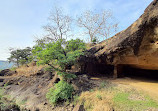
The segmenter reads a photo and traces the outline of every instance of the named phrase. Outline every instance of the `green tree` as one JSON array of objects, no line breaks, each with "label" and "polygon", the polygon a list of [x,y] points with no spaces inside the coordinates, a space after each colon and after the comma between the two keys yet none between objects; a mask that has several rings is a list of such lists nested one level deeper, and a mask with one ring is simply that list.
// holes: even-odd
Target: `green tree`
[{"label": "green tree", "polygon": [[86,49],[85,47],[85,43],[81,40],[80,39],[72,40],[74,39],[67,41],[60,39],[60,40],[52,42],[52,43],[45,44],[44,47],[41,47],[36,45],[33,50],[33,52],[36,57],[38,61],[37,63],[41,64],[45,64],[49,65],[57,71],[62,72],[66,72],[66,68],[67,69],[73,65],[75,64],[76,60],[79,56],[85,54],[82,52]]},{"label": "green tree", "polygon": [[32,60],[32,56],[31,58],[32,53],[32,49],[29,47],[27,47],[23,49],[13,49],[15,48],[10,49],[10,54],[11,54],[9,58],[8,57],[9,62],[13,62],[16,63],[16,64],[19,68],[19,65],[27,64],[28,62]]},{"label": "green tree", "polygon": [[47,94],[46,96],[49,101],[54,104],[60,101],[61,100],[67,100],[72,97],[73,88],[70,84],[66,82],[69,78],[72,78],[76,76],[72,74],[66,72],[66,68],[67,69],[76,63],[76,59],[80,56],[84,54],[84,50],[86,49],[85,43],[82,40],[78,39],[66,41],[62,39],[58,39],[60,40],[50,42],[48,43],[40,41],[40,40],[36,42],[36,45],[34,46],[32,51],[34,56],[37,60],[37,63],[40,64],[46,64],[50,66],[51,68],[57,72],[56,74],[60,75],[62,78],[63,79],[59,82],[55,84],[55,87],[51,88]]}]

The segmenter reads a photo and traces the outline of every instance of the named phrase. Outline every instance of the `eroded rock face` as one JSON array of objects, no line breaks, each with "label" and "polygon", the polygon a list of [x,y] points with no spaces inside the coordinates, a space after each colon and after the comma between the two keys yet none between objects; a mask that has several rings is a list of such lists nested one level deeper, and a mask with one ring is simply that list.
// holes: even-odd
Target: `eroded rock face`
[{"label": "eroded rock face", "polygon": [[158,0],[154,0],[145,10],[143,15],[129,27],[125,30],[122,31],[118,33],[114,36],[96,45],[89,50],[87,55],[83,57],[81,57],[81,63],[83,63],[83,59],[85,64],[93,62],[93,64],[99,64],[112,65],[116,66],[120,64],[127,65],[129,65],[133,67],[144,69],[154,70],[158,70]]}]

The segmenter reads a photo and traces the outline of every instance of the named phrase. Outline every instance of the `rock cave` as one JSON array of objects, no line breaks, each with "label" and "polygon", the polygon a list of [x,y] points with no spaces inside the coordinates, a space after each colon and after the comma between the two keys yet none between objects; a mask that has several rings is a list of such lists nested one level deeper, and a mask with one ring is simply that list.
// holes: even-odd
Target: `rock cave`
[{"label": "rock cave", "polygon": [[111,76],[115,78],[121,77],[138,75],[141,76],[141,75],[147,78],[150,76],[152,78],[157,78],[158,76],[158,0],[154,0],[145,10],[138,20],[137,20],[130,26],[125,30],[122,31],[118,33],[112,37],[101,42],[93,46],[88,50],[87,51],[85,56],[80,57],[80,62],[82,67],[81,70],[82,72],[97,76],[101,75],[102,76]]}]

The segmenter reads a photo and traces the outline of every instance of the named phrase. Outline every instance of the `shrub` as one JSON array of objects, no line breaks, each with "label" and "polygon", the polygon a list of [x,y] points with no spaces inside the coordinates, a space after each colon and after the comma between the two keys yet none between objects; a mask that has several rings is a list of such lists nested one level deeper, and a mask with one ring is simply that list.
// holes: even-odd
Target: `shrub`
[{"label": "shrub", "polygon": [[69,73],[65,72],[62,72],[58,71],[57,74],[61,76],[61,78],[62,76],[64,80],[67,80],[73,78],[71,79],[78,77],[74,74]]},{"label": "shrub", "polygon": [[54,87],[50,89],[46,95],[46,98],[51,102],[49,103],[55,104],[60,101],[67,100],[73,97],[72,96],[73,89],[72,85],[71,85],[64,81],[61,81],[57,83],[57,85],[56,83]]},{"label": "shrub", "polygon": [[50,66],[48,66],[44,68],[44,71],[53,72],[53,68]]}]

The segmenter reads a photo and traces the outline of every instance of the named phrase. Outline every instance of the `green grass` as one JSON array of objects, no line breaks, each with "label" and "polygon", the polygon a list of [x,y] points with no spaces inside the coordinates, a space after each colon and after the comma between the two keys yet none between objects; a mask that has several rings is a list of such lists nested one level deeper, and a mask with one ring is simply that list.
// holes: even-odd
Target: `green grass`
[{"label": "green grass", "polygon": [[82,92],[78,100],[78,103],[82,103],[87,111],[91,111],[94,109],[98,111],[102,111],[108,106],[116,111],[158,111],[158,102],[155,101],[148,96],[145,92],[136,90],[132,87],[124,87],[124,85],[121,85],[119,86],[116,84],[111,83],[107,81],[102,81],[104,82],[101,82],[98,88],[89,90],[90,91]]},{"label": "green grass", "polygon": [[79,101],[79,95],[74,95],[73,98],[73,105],[77,105],[77,104]]},{"label": "green grass", "polygon": [[145,98],[141,100],[141,99],[139,100],[135,99],[137,100],[131,99],[133,100],[129,99],[130,95],[134,93],[137,94],[139,93],[131,92],[132,93],[126,92],[119,92],[118,94],[117,92],[113,99],[114,104],[114,108],[118,110],[116,111],[141,111],[145,110],[149,108],[158,109],[158,103],[153,100],[148,96],[142,96]]}]

